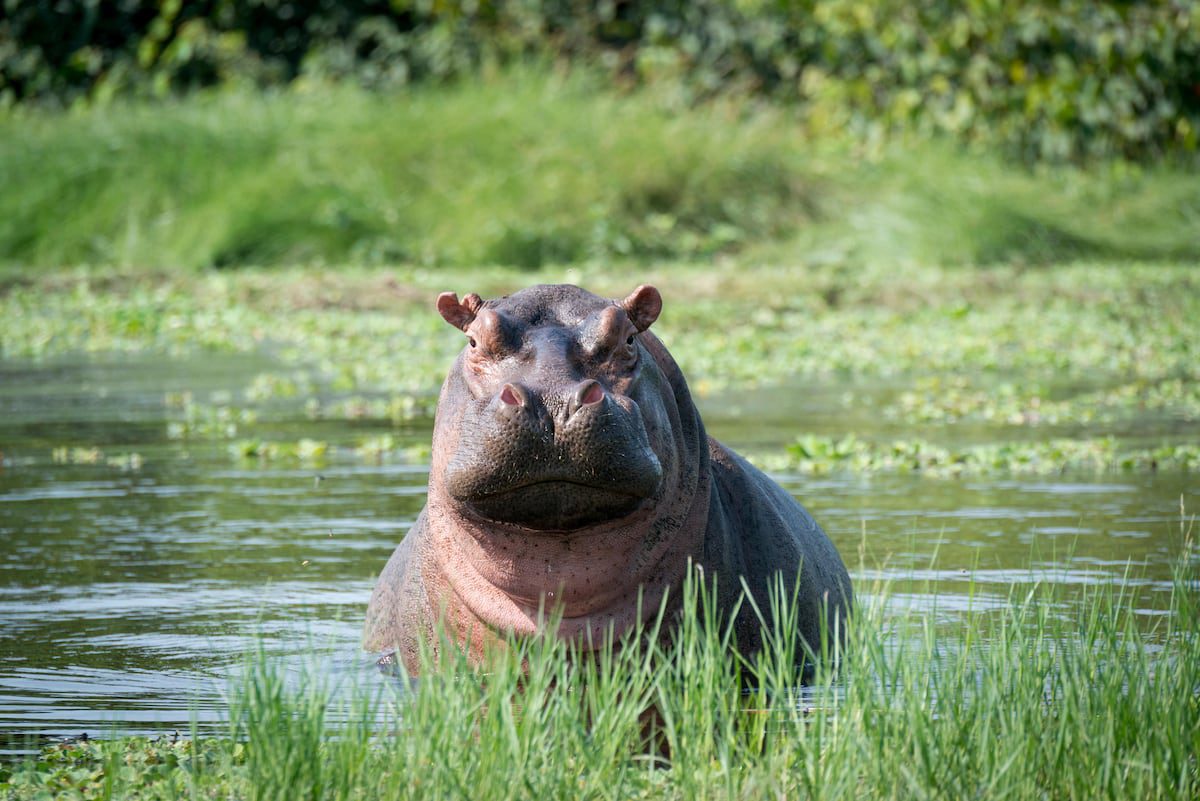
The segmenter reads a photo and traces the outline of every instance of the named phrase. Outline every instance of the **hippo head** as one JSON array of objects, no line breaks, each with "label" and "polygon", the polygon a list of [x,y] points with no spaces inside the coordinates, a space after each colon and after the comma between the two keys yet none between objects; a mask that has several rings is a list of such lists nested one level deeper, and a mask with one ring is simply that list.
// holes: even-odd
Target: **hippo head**
[{"label": "hippo head", "polygon": [[677,459],[672,433],[671,389],[647,347],[652,336],[645,333],[661,312],[661,296],[653,286],[641,286],[622,301],[606,300],[573,286],[537,286],[497,300],[485,301],[472,294],[460,302],[453,293],[442,293],[437,304],[442,317],[466,334],[466,345],[449,373],[439,405],[431,486],[438,485],[457,513],[491,524],[538,532],[571,532],[627,519],[656,502],[663,492],[664,474],[674,470]]}]

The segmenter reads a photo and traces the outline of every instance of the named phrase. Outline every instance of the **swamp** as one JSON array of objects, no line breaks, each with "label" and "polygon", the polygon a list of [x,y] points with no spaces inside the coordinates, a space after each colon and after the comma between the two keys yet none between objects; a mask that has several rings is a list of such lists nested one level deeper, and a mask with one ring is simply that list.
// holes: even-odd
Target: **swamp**
[{"label": "swamp", "polygon": [[[423,504],[436,376],[461,344],[428,302],[444,284],[497,291],[534,280],[571,280],[618,295],[621,277],[607,268],[434,273],[362,268],[333,278],[317,268],[197,276],[72,272],[6,288],[2,390],[4,465],[0,515],[6,543],[2,678],[4,750],[17,760],[51,736],[93,739],[40,757],[35,773],[13,772],[7,792],[21,799],[47,789],[101,798],[110,781],[154,799],[183,790],[217,798],[278,784],[278,798],[317,781],[348,784],[311,797],[442,797],[491,781],[497,797],[788,794],[808,780],[815,796],[911,794],[935,781],[945,794],[1011,776],[1013,798],[1054,779],[1054,759],[1106,758],[1111,773],[1071,772],[1089,793],[1186,795],[1194,786],[1198,730],[1195,509],[1200,402],[1194,381],[1196,290],[1192,270],[1165,264],[1092,264],[976,273],[908,268],[869,276],[815,268],[802,274],[745,267],[728,280],[688,264],[625,271],[653,276],[666,297],[660,335],[686,367],[710,432],[763,465],[811,509],[850,564],[862,613],[841,671],[803,689],[781,675],[760,684],[768,700],[742,697],[729,654],[697,632],[696,666],[682,673],[681,658],[616,665],[592,696],[557,697],[573,680],[548,681],[546,708],[491,721],[502,686],[524,698],[513,663],[469,684],[423,680],[410,695],[358,649],[364,607],[378,571]],[[674,752],[693,756],[663,773],[637,753],[637,697],[657,693],[683,703]],[[594,751],[591,703],[621,709],[619,742]],[[922,777],[894,748],[933,748]],[[544,645],[545,672],[566,671],[562,646]],[[423,765],[423,784],[392,775],[399,765]],[[1033,752],[1005,765],[995,750],[1009,747]],[[882,763],[863,775],[861,748]],[[943,749],[961,751],[954,766],[935,759]],[[1105,331],[1104,349],[1079,333]],[[511,788],[513,766],[530,783]],[[824,297],[861,297],[830,306]],[[1075,283],[1087,303],[1062,289]]]},{"label": "swamp", "polygon": [[[789,4],[699,3],[703,13],[636,3],[586,32],[541,4],[495,4],[495,18],[456,3],[363,17],[414,27],[370,50],[333,22],[285,80],[261,38],[229,38],[230,18],[157,10],[167,41],[148,26],[125,52],[96,41],[58,68],[30,16],[0,24],[0,40],[47,59],[0,60],[0,786],[0,799],[813,798],[1197,798],[1200,788],[1200,272],[1200,191],[1195,156],[1200,107],[1160,73],[1173,112],[1119,104],[1121,82],[1159,46],[1195,58],[1200,6],[1137,13],[1083,0],[1018,11],[983,6],[885,23],[890,3],[817,2],[803,22]],[[365,608],[377,575],[424,505],[438,387],[463,342],[433,308],[439,291],[497,297],[537,283],[571,283],[614,299],[653,283],[665,301],[654,329],[681,366],[709,433],[766,471],[813,513],[849,566],[857,605],[845,643],[829,643],[809,681],[800,682],[787,626],[770,634],[761,659],[738,657],[698,581],[680,587],[685,613],[671,642],[578,655],[552,633],[516,642],[481,667],[448,658],[414,680],[381,669],[360,646]],[[966,66],[946,67],[949,96],[916,56],[891,78],[809,41],[873,43],[860,58],[956,37],[963,19],[983,59],[1005,57],[1006,102],[982,94]],[[1094,50],[1063,45],[1064,30],[1110,36],[1110,89],[1096,94],[1032,51],[1057,46],[1084,65]],[[795,98],[784,81],[792,55],[805,63]],[[874,75],[876,106],[863,101],[861,75]]]}]

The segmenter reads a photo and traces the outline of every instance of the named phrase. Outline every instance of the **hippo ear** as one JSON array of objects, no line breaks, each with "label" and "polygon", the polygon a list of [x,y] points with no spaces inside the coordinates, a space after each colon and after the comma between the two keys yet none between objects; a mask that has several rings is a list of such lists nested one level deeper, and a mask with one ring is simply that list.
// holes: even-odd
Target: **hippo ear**
[{"label": "hippo ear", "polygon": [[459,302],[456,293],[450,292],[443,292],[437,297],[437,309],[446,321],[457,328],[465,330],[475,318],[478,311],[484,303],[478,294],[472,293],[467,295],[462,303]]},{"label": "hippo ear", "polygon": [[639,332],[644,331],[649,328],[658,317],[662,308],[662,299],[660,293],[653,285],[641,285],[620,303],[629,318]]}]

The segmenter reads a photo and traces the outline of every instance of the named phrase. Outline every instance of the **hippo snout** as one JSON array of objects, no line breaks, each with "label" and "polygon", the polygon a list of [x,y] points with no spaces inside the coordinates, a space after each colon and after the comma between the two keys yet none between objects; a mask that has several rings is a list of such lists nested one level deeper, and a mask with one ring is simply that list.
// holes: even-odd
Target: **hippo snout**
[{"label": "hippo snout", "polygon": [[630,400],[620,404],[596,379],[584,379],[551,391],[540,392],[519,381],[506,382],[477,415],[467,414],[463,420],[459,446],[446,468],[446,487],[451,497],[482,517],[536,529],[569,530],[628,515],[658,491],[664,470],[650,443],[637,408]]}]

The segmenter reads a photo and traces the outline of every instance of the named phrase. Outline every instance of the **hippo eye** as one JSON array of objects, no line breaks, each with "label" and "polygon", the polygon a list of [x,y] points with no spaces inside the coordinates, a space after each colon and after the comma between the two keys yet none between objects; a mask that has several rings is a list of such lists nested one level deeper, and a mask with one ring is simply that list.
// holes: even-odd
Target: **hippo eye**
[{"label": "hippo eye", "polygon": [[476,340],[472,337],[468,337],[469,344],[471,348],[476,348],[477,344]]},{"label": "hippo eye", "polygon": [[633,346],[635,338],[635,334],[631,334],[627,339],[626,344],[629,346]]}]

